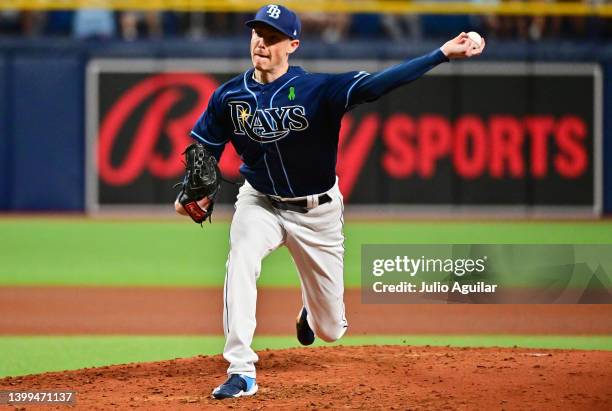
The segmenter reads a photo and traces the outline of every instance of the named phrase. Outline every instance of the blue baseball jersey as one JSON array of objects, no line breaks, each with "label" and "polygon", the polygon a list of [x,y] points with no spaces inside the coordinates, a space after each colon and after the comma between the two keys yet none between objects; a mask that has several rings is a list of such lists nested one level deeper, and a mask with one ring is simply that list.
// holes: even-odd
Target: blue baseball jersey
[{"label": "blue baseball jersey", "polygon": [[253,68],[223,84],[213,93],[206,109],[193,128],[191,136],[201,143],[219,159],[226,144],[230,141],[242,160],[240,172],[255,189],[265,194],[286,197],[298,197],[326,192],[336,183],[336,163],[340,126],[343,115],[357,104],[373,101],[395,88],[418,78],[437,65],[449,59],[438,49],[426,55],[398,64],[378,73],[371,74],[363,71],[356,71],[338,74],[310,73],[299,67],[291,66],[285,74],[268,84],[262,84],[253,79]]}]

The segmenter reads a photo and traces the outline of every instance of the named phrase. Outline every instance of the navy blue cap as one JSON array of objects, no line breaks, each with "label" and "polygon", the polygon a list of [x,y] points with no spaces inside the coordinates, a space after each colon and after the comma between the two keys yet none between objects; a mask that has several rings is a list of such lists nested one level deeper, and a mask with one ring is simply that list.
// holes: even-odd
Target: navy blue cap
[{"label": "navy blue cap", "polygon": [[264,6],[258,10],[254,19],[247,21],[245,24],[249,27],[253,28],[256,23],[262,23],[270,26],[286,35],[292,39],[298,39],[301,31],[301,23],[297,14],[283,6],[271,4]]}]

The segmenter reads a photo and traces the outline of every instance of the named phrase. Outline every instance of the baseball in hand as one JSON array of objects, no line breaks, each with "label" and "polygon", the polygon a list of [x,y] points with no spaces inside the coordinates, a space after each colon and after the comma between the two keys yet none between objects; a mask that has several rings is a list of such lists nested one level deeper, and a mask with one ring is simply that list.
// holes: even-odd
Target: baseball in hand
[{"label": "baseball in hand", "polygon": [[481,46],[482,40],[481,36],[476,32],[472,31],[471,31],[467,33],[467,34],[471,41],[473,42],[475,46],[472,48],[478,48]]}]

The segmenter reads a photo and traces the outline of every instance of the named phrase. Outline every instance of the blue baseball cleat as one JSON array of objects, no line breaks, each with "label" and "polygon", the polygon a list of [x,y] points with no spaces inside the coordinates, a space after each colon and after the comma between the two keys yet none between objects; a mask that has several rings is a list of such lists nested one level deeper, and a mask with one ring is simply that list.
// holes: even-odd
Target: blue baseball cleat
[{"label": "blue baseball cleat", "polygon": [[258,387],[254,378],[238,374],[232,374],[223,384],[215,388],[212,393],[212,396],[216,399],[235,398],[245,396],[252,396],[258,391]]},{"label": "blue baseball cleat", "polygon": [[310,345],[314,342],[315,338],[315,334],[310,327],[307,321],[307,311],[304,306],[297,317],[296,326],[297,338],[300,343],[305,346]]}]

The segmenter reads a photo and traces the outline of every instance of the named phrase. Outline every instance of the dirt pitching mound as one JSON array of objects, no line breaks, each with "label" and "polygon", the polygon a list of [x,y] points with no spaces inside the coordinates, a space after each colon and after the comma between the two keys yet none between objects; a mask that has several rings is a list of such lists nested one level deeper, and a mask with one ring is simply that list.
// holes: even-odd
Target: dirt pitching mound
[{"label": "dirt pitching mound", "polygon": [[452,409],[612,409],[612,352],[589,351],[508,349],[487,349],[435,347],[365,346],[361,347],[332,347],[259,352],[258,376],[259,392],[253,397],[219,401],[210,398],[211,389],[224,380],[226,364],[221,356],[205,356],[152,363],[133,364],[0,379],[0,390],[76,390],[76,408],[81,409],[201,409],[223,407],[238,409]]}]

